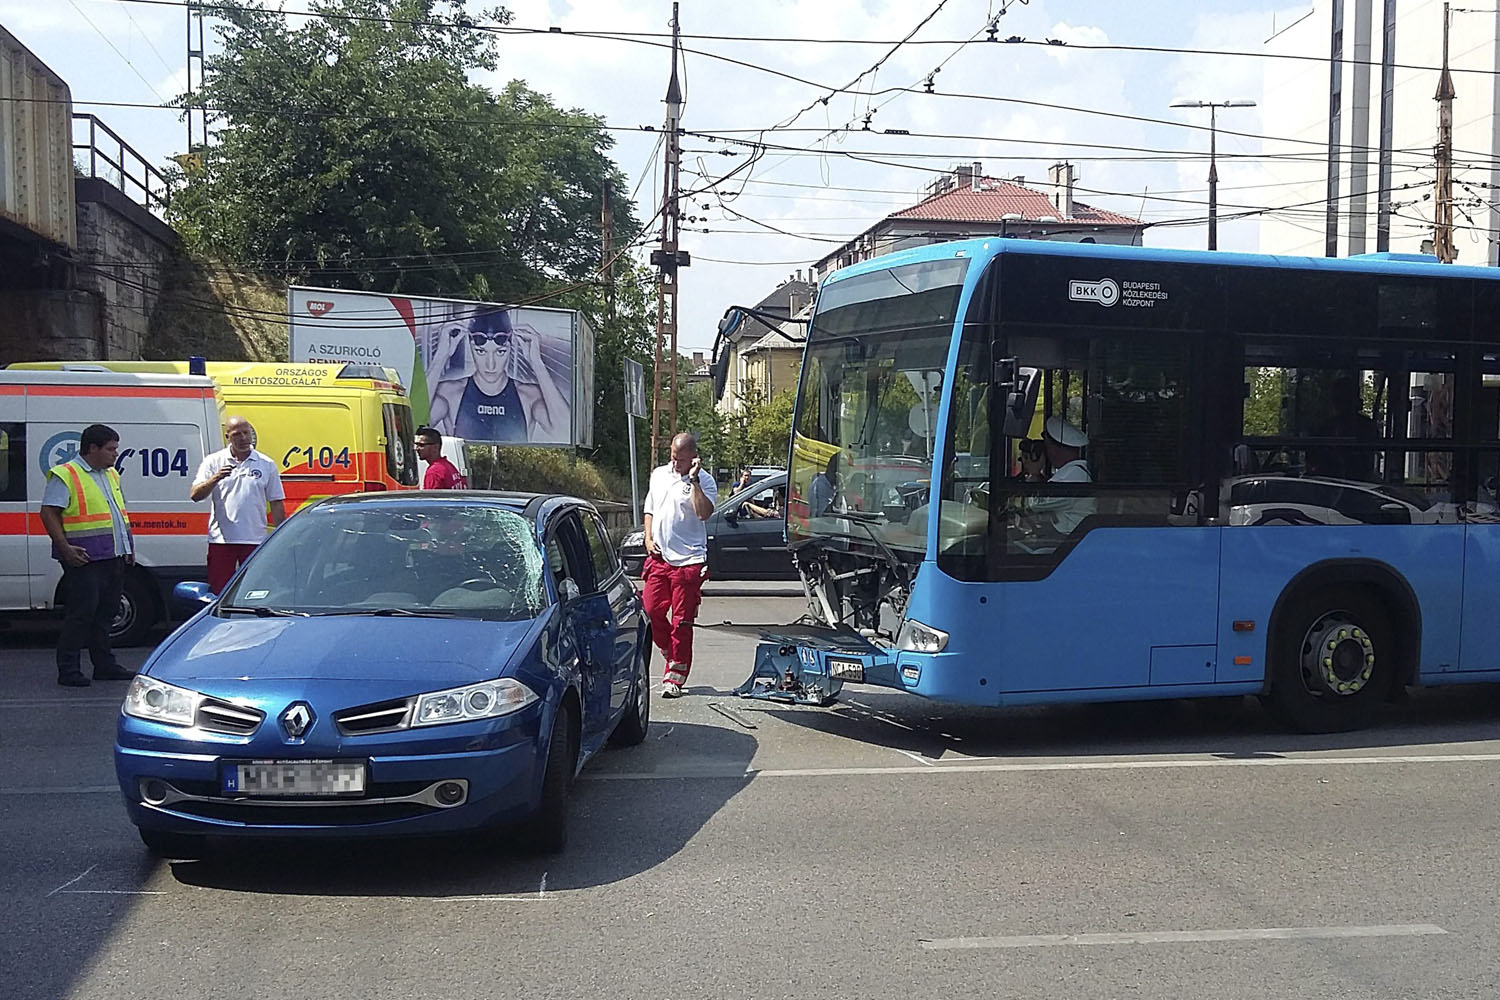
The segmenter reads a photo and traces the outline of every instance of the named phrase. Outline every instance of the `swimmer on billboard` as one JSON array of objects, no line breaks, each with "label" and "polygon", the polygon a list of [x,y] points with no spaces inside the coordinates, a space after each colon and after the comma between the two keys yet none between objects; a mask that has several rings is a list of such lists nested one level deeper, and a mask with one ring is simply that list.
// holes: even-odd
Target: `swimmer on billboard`
[{"label": "swimmer on billboard", "polygon": [[475,442],[552,444],[567,445],[571,435],[571,402],[560,386],[571,389],[571,327],[564,316],[558,330],[544,329],[552,314],[534,310],[511,310],[445,304],[447,316],[431,316],[422,337],[430,362],[425,366],[430,396],[430,424],[443,434]]}]

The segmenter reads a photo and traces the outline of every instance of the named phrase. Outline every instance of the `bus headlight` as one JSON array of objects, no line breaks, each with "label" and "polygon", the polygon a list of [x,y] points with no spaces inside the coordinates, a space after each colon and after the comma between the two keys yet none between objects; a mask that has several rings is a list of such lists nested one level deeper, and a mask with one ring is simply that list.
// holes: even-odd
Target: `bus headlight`
[{"label": "bus headlight", "polygon": [[896,639],[896,646],[898,650],[930,654],[939,653],[945,648],[949,638],[949,634],[912,619],[907,619],[903,623]]}]

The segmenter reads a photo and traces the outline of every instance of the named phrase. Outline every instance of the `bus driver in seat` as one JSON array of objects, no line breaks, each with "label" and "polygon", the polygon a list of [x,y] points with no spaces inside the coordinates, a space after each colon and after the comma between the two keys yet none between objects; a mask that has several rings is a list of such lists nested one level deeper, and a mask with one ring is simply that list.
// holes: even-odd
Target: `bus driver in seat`
[{"label": "bus driver in seat", "polygon": [[[1028,448],[1025,441],[1022,446],[1022,476],[1025,481],[1076,484],[1092,483],[1092,478],[1082,452],[1088,443],[1087,435],[1060,416],[1054,416],[1045,421],[1041,448]],[[1033,496],[1026,499],[1023,515],[1047,533],[1065,537],[1072,533],[1085,518],[1096,512],[1097,505],[1094,497],[1078,496]],[[1043,455],[1047,466],[1053,470],[1050,476],[1044,476]]]}]

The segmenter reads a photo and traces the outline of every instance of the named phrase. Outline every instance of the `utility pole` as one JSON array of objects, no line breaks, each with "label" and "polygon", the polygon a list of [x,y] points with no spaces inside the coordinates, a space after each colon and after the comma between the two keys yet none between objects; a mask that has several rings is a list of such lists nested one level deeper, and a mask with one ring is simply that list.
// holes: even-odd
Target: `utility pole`
[{"label": "utility pole", "polygon": [[1384,0],[1383,19],[1383,42],[1381,58],[1381,94],[1379,157],[1379,195],[1375,252],[1390,251],[1394,98],[1394,80],[1396,25],[1396,0]]},{"label": "utility pole", "polygon": [[667,106],[665,129],[662,207],[662,235],[659,249],[652,254],[652,263],[658,270],[658,314],[653,389],[651,459],[653,464],[666,458],[671,438],[677,431],[677,364],[678,268],[687,260],[681,260],[678,248],[680,125],[683,97],[678,75],[679,28],[678,3],[674,1],[671,25],[673,34],[671,72],[664,102]]},{"label": "utility pole", "polygon": [[[203,8],[196,3],[188,2],[186,9],[186,106],[187,146],[184,152],[190,155],[207,145],[206,107],[201,96],[204,85],[204,41]],[[198,127],[195,131],[195,117]]]},{"label": "utility pole", "polygon": [[1216,165],[1216,112],[1218,108],[1255,107],[1257,102],[1246,100],[1231,100],[1221,102],[1199,101],[1179,101],[1172,104],[1172,108],[1208,108],[1210,112],[1210,164],[1208,176],[1208,235],[1207,250],[1217,250],[1217,187],[1218,177]]},{"label": "utility pole", "polygon": [[1452,147],[1452,103],[1456,94],[1449,70],[1449,37],[1450,15],[1449,4],[1444,2],[1443,11],[1442,57],[1441,73],[1435,98],[1439,105],[1437,142],[1434,150],[1436,165],[1436,182],[1433,248],[1440,262],[1451,263],[1457,258],[1453,242]]},{"label": "utility pole", "polygon": [[605,315],[608,321],[613,321],[615,313],[615,292],[613,250],[614,232],[614,223],[609,184],[607,177],[602,190],[601,209],[601,279],[604,283],[605,297]]}]

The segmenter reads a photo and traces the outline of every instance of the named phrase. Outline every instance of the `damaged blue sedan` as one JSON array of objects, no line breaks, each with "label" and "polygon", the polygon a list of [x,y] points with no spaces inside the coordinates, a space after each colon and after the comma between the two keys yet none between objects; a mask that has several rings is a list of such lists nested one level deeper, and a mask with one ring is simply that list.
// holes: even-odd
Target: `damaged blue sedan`
[{"label": "damaged blue sedan", "polygon": [[148,850],[168,856],[195,856],[209,836],[302,838],[419,835],[502,829],[531,849],[550,853],[565,846],[568,791],[581,765],[608,743],[635,745],[645,738],[650,708],[648,622],[593,507],[572,497],[466,492],[370,494],[326,500],[299,512],[272,534],[219,596],[194,583],[179,586],[179,596],[206,605],[157,649],[129,688],[118,726],[114,763],[125,804]]}]

